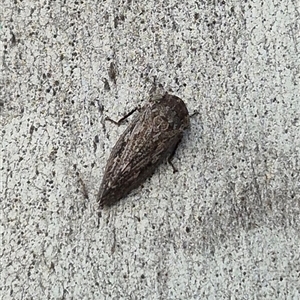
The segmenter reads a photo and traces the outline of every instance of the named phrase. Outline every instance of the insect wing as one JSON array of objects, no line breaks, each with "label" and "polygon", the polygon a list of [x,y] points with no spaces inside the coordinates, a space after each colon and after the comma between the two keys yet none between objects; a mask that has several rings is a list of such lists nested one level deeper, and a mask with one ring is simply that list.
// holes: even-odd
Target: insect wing
[{"label": "insect wing", "polygon": [[155,169],[174,149],[182,137],[183,130],[187,128],[189,124],[189,119],[187,110],[182,100],[174,96],[167,95],[159,101],[148,103],[134,119],[119,139],[113,149],[108,161],[98,197],[101,206],[105,205],[110,206],[126,195],[133,189],[137,187],[150,176],[151,176]]}]

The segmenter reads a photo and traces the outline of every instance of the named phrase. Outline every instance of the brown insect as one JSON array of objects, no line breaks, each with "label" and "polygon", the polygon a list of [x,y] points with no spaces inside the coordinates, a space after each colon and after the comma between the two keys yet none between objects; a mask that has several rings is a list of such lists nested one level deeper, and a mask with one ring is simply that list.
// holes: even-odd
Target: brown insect
[{"label": "brown insect", "polygon": [[[106,206],[111,206],[119,200],[127,195],[153,174],[157,166],[167,158],[169,162],[175,152],[178,145],[182,138],[184,130],[188,128],[190,124],[188,111],[183,101],[179,98],[173,95],[165,94],[163,97],[150,100],[145,106],[141,108],[139,114],[133,119],[131,123],[120,137],[116,144],[113,148],[107,163],[103,179],[99,190],[98,199],[101,207]],[[174,172],[177,170],[172,165]]]}]

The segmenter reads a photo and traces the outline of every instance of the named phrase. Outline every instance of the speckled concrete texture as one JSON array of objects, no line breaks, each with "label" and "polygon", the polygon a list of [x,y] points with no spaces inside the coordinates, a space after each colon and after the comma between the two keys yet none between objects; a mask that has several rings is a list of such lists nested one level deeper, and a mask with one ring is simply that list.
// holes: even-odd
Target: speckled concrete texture
[{"label": "speckled concrete texture", "polygon": [[[138,1],[43,1],[3,0],[1,4],[1,85],[0,96],[1,132],[0,299],[300,299],[300,87],[300,3],[294,0],[280,1],[164,1],[160,0]],[[113,208],[99,211],[96,197],[110,150],[127,124],[119,127],[104,121],[106,116],[117,119],[146,101],[156,87],[182,97],[191,113],[199,111],[191,120],[191,129],[185,136],[173,160],[179,172],[174,175],[170,166],[164,163],[148,181]]]}]

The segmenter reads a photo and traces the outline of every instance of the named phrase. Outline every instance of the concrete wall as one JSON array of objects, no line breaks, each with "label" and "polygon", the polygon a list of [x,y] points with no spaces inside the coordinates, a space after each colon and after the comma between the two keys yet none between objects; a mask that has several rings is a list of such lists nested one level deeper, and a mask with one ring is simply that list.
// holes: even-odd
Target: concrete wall
[{"label": "concrete wall", "polygon": [[[249,1],[119,1],[20,1],[2,0],[1,37],[1,138],[2,142],[1,167],[1,286],[0,299],[300,299],[300,184],[299,165],[300,143],[300,58],[300,6],[298,1],[253,0]],[[119,127],[104,121],[106,115],[116,120],[135,107],[145,103],[155,86],[181,97],[185,102],[191,114],[197,110],[201,113],[191,118],[191,130],[187,132],[173,160],[179,172],[174,175],[170,166],[164,163],[149,180],[116,206],[99,212],[96,197],[110,151],[127,124]]]}]

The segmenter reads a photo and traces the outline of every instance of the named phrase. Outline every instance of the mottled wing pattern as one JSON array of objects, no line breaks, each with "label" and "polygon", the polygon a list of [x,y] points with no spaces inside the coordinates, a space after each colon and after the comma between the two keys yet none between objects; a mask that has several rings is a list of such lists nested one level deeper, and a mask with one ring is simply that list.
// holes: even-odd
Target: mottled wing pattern
[{"label": "mottled wing pattern", "polygon": [[[177,131],[168,130],[159,133],[159,139],[155,137],[154,129],[151,123],[152,118],[148,117],[146,113],[142,112],[144,115],[143,119],[139,117],[139,121],[132,127],[125,133],[133,137],[126,143],[122,142],[116,145],[116,149],[121,154],[117,165],[116,163],[110,172],[110,173],[117,174],[114,181],[125,184],[128,181],[133,181],[135,177],[142,175],[143,171],[147,174],[147,169],[157,165],[157,162],[162,160],[168,153],[167,151],[173,144],[171,140],[177,136]],[[139,138],[135,138],[136,134]],[[136,153],[133,157],[132,153]],[[123,142],[123,139],[119,140]],[[165,155],[162,155],[165,151]],[[131,174],[131,176],[127,175]]]},{"label": "mottled wing pattern", "polygon": [[[129,192],[127,188],[132,189],[140,183],[134,184],[134,183],[139,176],[139,182],[145,180],[152,173],[159,162],[163,160],[168,154],[167,150],[173,143],[169,140],[176,137],[176,131],[173,132],[168,130],[164,132],[159,132],[159,138],[155,136],[153,125],[151,124],[152,118],[149,113],[150,107],[146,107],[125,131],[119,139],[112,152],[111,158],[118,157],[113,163],[109,165],[105,172],[106,178],[102,181],[106,184],[101,187],[102,190],[113,195],[112,190],[121,185],[125,193]],[[114,154],[118,152],[118,156]],[[140,138],[135,138],[136,135]],[[132,153],[136,154],[133,157]]]},{"label": "mottled wing pattern", "polygon": [[[127,194],[152,174],[157,166],[176,146],[182,135],[182,131],[186,128],[187,123],[181,128],[180,126],[183,121],[176,115],[176,111],[162,102],[154,102],[146,105],[136,117],[121,136],[113,149],[108,162],[100,189],[99,196],[100,204],[111,205]],[[122,188],[122,193],[119,192]],[[178,99],[183,103],[180,99],[176,97]]]}]

